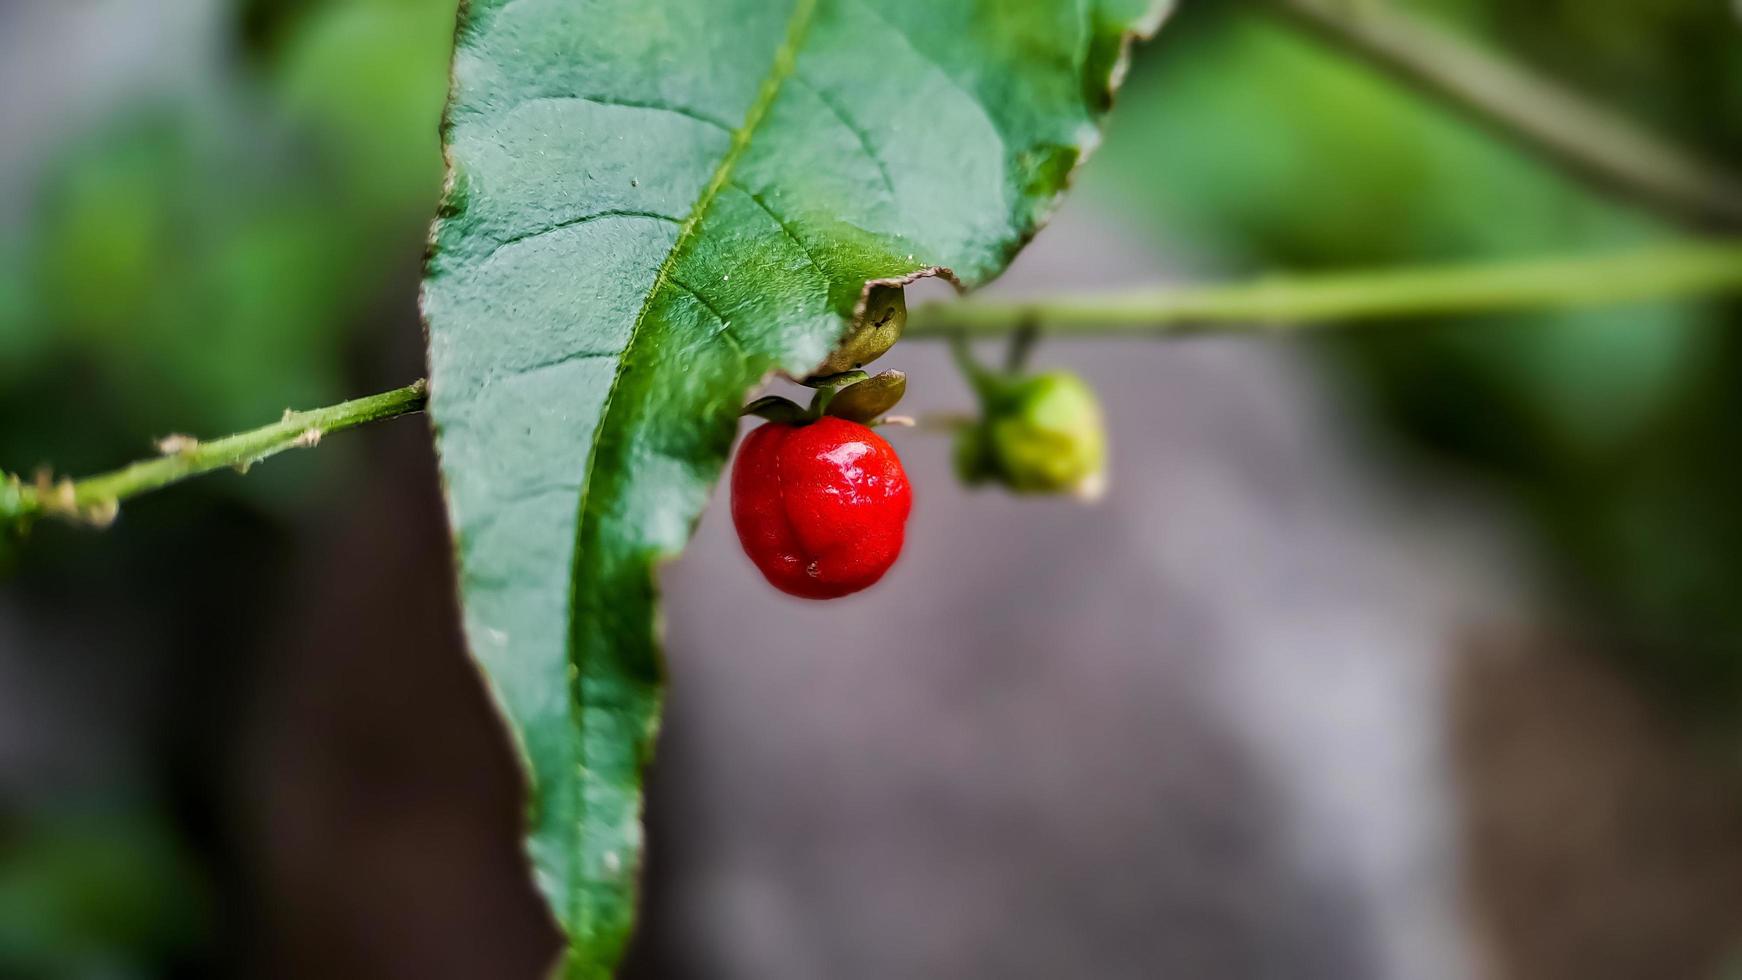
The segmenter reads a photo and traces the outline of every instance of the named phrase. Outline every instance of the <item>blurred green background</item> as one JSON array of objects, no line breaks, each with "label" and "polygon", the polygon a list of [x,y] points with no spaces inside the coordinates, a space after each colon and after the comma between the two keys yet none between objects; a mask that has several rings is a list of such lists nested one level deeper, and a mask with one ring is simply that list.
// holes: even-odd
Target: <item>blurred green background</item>
[{"label": "blurred green background", "polygon": [[[12,151],[0,166],[12,207],[0,213],[0,466],[83,474],[140,456],[164,433],[216,434],[409,380],[422,372],[414,298],[423,238],[441,183],[437,137],[454,0],[236,0],[213,6],[209,32],[181,40],[187,70],[111,87],[90,112],[23,121],[26,90],[0,94]],[[267,478],[202,480],[130,508],[127,534],[104,535],[44,525],[26,539],[0,538],[0,610],[15,613],[0,645],[81,657],[115,689],[68,675],[65,706],[103,735],[9,772],[0,794],[0,976],[202,976],[225,971],[228,900],[249,886],[213,812],[224,794],[223,749],[201,736],[247,710],[252,629],[283,612],[237,576],[289,577],[312,521],[357,486],[334,476],[361,444],[338,439],[319,456],[274,462]],[[1742,359],[1734,303],[1668,303],[1614,310],[1377,327],[1315,340],[1312,352],[1377,449],[1397,450],[1505,500],[1541,547],[1581,624],[1649,690],[1724,735],[1742,699]],[[1594,251],[1672,236],[1683,230],[1569,180],[1537,159],[1245,4],[1190,3],[1139,57],[1105,145],[1078,190],[1201,277]],[[1409,4],[1542,69],[1710,157],[1742,168],[1742,35],[1730,6],[1711,0],[1441,0]],[[20,46],[40,8],[0,5],[0,32]]]},{"label": "blurred green background", "polygon": [[[67,47],[81,33],[142,54],[141,78],[115,77],[100,60],[64,69],[61,105],[34,105],[36,87],[13,84],[0,99],[16,153],[1,176],[23,205],[0,220],[0,457],[11,472],[90,473],[149,453],[152,437],[171,432],[221,433],[262,424],[289,406],[314,407],[422,374],[413,296],[424,240],[441,179],[437,127],[445,91],[455,0],[229,0],[190,4],[0,5],[0,34],[16,48],[14,64],[52,72],[55,56],[25,57],[33,32]],[[298,558],[293,538],[340,488],[309,459],[276,468],[275,480],[205,480],[140,511],[128,533],[111,538],[44,526],[22,541],[0,536],[0,575],[16,574],[8,597],[20,610],[0,645],[83,662],[62,679],[75,714],[43,722],[49,737],[68,740],[37,770],[13,774],[0,798],[0,976],[117,977],[215,973],[225,958],[236,896],[248,886],[225,865],[221,812],[228,752],[205,733],[236,729],[260,655],[244,624],[276,629],[272,603],[239,580],[285,583]],[[81,117],[56,117],[94,101]]]},{"label": "blurred green background", "polygon": [[[1348,374],[1346,389],[1390,436],[1498,488],[1531,520],[1583,608],[1604,611],[1599,626],[1611,648],[1640,667],[1640,676],[1705,709],[1728,713],[1742,690],[1742,604],[1735,602],[1742,551],[1741,471],[1731,450],[1742,433],[1742,346],[1733,330],[1734,304],[1666,303],[1609,310],[1373,328],[1326,341],[1327,364]],[[1119,199],[1139,233],[1155,236],[1206,273],[1218,275],[1601,251],[1687,232],[1565,179],[1552,167],[1271,18],[1231,5],[1195,5],[1144,58],[1087,192]],[[1714,160],[1734,164],[1742,147],[1742,49],[1733,10],[1701,0],[1480,3],[1410,3]]]}]

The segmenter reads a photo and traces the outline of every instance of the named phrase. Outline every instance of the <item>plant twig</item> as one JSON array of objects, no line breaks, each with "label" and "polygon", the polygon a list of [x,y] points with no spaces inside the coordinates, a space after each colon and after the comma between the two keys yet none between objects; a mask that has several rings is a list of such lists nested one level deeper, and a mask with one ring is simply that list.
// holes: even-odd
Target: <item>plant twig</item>
[{"label": "plant twig", "polygon": [[1425,93],[1450,104],[1494,130],[1541,153],[1576,176],[1632,198],[1675,219],[1699,227],[1742,228],[1742,179],[1646,130],[1551,79],[1530,72],[1390,3],[1351,3],[1346,0],[1259,0],[1262,6],[1288,18],[1347,51],[1355,53]]},{"label": "plant twig", "polygon": [[420,380],[402,388],[310,411],[288,411],[278,423],[204,443],[185,436],[170,436],[159,442],[162,456],[88,479],[51,481],[46,475],[31,483],[0,473],[0,526],[39,517],[56,517],[101,526],[111,523],[122,500],[195,476],[225,468],[247,469],[250,465],[287,450],[316,446],[325,435],[370,422],[395,418],[422,410],[427,400],[426,383]]},{"label": "plant twig", "polygon": [[[1024,301],[971,300],[922,306],[911,315],[906,336],[957,338],[959,356],[967,356],[961,337],[1010,333],[1038,326],[1053,332],[1141,336],[1211,331],[1265,333],[1354,320],[1434,315],[1540,311],[1668,298],[1742,294],[1742,241],[1717,240],[1658,245],[1612,255],[1269,278],[1244,284],[1151,288],[1090,294],[1069,294]],[[208,442],[173,435],[158,443],[162,456],[88,479],[52,481],[45,476],[30,483],[0,472],[0,527],[41,517],[56,517],[102,526],[112,521],[122,500],[223,467],[241,469],[284,451],[315,446],[327,434],[424,410],[428,386],[421,380],[402,388],[324,408],[286,413],[280,422]],[[971,374],[985,371],[968,358]]]},{"label": "plant twig", "polygon": [[1036,322],[1055,334],[1155,335],[1212,331],[1265,333],[1360,320],[1424,316],[1554,310],[1670,298],[1742,293],[1742,241],[1719,240],[1658,245],[1610,255],[1264,278],[1247,283],[1204,286],[1160,287],[1004,301],[974,299],[921,306],[913,312],[905,332],[908,337],[1002,334]]}]

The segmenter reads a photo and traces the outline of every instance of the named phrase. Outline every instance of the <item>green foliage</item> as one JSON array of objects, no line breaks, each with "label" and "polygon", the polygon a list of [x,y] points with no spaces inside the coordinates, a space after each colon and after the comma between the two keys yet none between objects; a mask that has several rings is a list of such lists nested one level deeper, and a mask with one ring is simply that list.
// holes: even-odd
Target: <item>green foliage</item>
[{"label": "green foliage", "polygon": [[[1106,186],[1173,240],[1190,242],[1208,259],[1258,268],[1326,268],[1548,254],[1626,245],[1666,234],[1655,221],[1593,197],[1540,162],[1277,22],[1245,15],[1202,19],[1191,42],[1161,52],[1155,71],[1138,81],[1156,96],[1115,124],[1126,128],[1106,167],[1124,178]],[[1662,304],[1646,308],[1467,321],[1354,341],[1367,353],[1462,376],[1456,385],[1517,392],[1519,416],[1513,426],[1467,425],[1462,438],[1511,440],[1521,427],[1534,452],[1577,454],[1602,450],[1645,430],[1673,398],[1683,371],[1699,362],[1705,342],[1700,310]],[[1168,137],[1179,131],[1213,135],[1184,145]],[[1438,399],[1421,410],[1445,410]],[[1511,451],[1498,443],[1481,451]],[[1414,387],[1400,379],[1399,395]]]},{"label": "green foliage", "polygon": [[[0,448],[15,467],[47,462],[61,469],[91,469],[138,453],[147,435],[181,431],[223,432],[258,423],[286,407],[332,403],[346,388],[339,370],[347,330],[416,242],[441,178],[436,128],[445,81],[454,0],[366,0],[312,9],[273,21],[282,47],[268,65],[216,67],[207,92],[141,92],[100,129],[82,136],[47,160],[27,226],[0,240],[0,257],[17,257],[0,276],[0,415],[20,416],[24,404],[33,406],[31,427],[0,427]],[[72,392],[43,389],[43,378],[88,378],[77,427],[62,431],[53,422]],[[114,437],[106,440],[86,415],[114,424]]]},{"label": "green foliage", "polygon": [[586,6],[543,0],[473,0],[459,35],[448,139],[452,181],[425,287],[431,354],[431,401],[458,548],[467,637],[514,732],[530,778],[529,846],[538,884],[572,943],[565,971],[573,977],[608,976],[628,937],[641,841],[639,786],[661,702],[653,566],[682,549],[727,455],[744,394],[774,369],[805,376],[832,351],[871,280],[902,279],[945,265],[971,286],[999,272],[1061,194],[1070,169],[1093,144],[1125,34],[1159,19],[1137,0],[1007,3],[990,0],[687,0],[654,7],[624,0]]},{"label": "green foliage", "polygon": [[20,977],[129,975],[142,953],[183,954],[195,945],[205,924],[205,898],[157,814],[143,807],[121,807],[37,814],[26,821],[0,830],[0,974]]},{"label": "green foliage", "polygon": [[[446,87],[455,0],[285,1],[268,50],[251,60],[216,54],[153,77],[195,78],[197,86],[130,88],[63,142],[7,148],[34,179],[22,182],[22,206],[0,218],[0,469],[91,473],[150,452],[152,438],[175,432],[215,434],[276,419],[284,408],[329,404],[357,384],[343,376],[366,316],[378,316],[384,287],[398,285],[403,329],[416,337],[408,302],[440,177],[439,114]],[[43,785],[55,802],[41,808],[13,796],[0,804],[0,977],[131,977],[199,973],[212,943],[200,870],[223,857],[179,841],[187,815],[132,804],[89,810],[63,801],[77,775]],[[193,606],[210,599],[246,620],[246,603],[214,596],[269,591],[283,531],[260,519],[257,506],[307,502],[308,479],[267,478],[199,483],[134,516],[126,532],[99,536],[38,525],[24,539],[0,529],[0,580],[25,579],[6,598],[31,620],[67,623],[94,609],[106,620],[146,623],[124,651],[135,668],[98,686],[155,699],[149,718],[211,708],[185,686],[143,681],[184,666],[210,680],[214,667],[197,659],[212,639],[189,634]],[[150,745],[111,750],[79,744],[71,757],[103,753],[102,779],[149,785],[189,765],[188,750],[157,738],[154,722],[140,725]],[[10,657],[92,653],[70,628],[65,634],[8,633]],[[243,670],[260,643],[239,642],[222,657],[226,669]],[[235,585],[238,553],[263,577],[248,588]],[[127,701],[107,692],[88,706],[93,718]],[[75,732],[90,719],[59,718],[55,731]],[[39,598],[78,593],[70,609]],[[227,506],[221,498],[244,493],[252,507]],[[100,84],[80,97],[108,99]],[[296,79],[320,73],[324,87]]]},{"label": "green foliage", "polygon": [[[1524,505],[1571,574],[1632,642],[1641,668],[1685,695],[1733,706],[1742,694],[1742,620],[1732,598],[1742,581],[1742,519],[1724,501],[1742,493],[1742,470],[1726,447],[1742,437],[1733,403],[1742,377],[1742,347],[1731,338],[1735,310],[1711,303],[1660,303],[1633,307],[1361,331],[1327,345],[1399,431],[1424,446],[1487,474]],[[1248,9],[1197,7],[1136,79],[1093,194],[1216,265],[1318,268],[1601,250],[1671,233],[1656,220],[1613,203],[1394,81]],[[1587,93],[1735,164],[1740,114],[1721,109],[1742,100],[1742,59],[1725,6],[1695,2],[1510,4],[1497,0],[1426,5],[1490,43],[1565,76]]]},{"label": "green foliage", "polygon": [[[440,184],[441,168],[435,125],[445,93],[456,0],[330,0],[317,16],[308,16],[280,51],[270,79],[273,101],[300,130],[309,134],[338,180],[327,190],[338,198],[326,206],[344,209],[354,223],[360,210],[368,226],[399,230],[409,216],[426,216]],[[398,246],[365,237],[352,257],[366,265],[382,263],[387,256],[374,251]]]}]

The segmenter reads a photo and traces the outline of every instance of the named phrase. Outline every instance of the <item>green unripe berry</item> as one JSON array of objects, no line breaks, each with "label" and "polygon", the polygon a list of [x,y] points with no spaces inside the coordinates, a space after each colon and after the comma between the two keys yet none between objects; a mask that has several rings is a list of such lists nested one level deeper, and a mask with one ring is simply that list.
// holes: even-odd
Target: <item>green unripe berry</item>
[{"label": "green unripe berry", "polygon": [[995,481],[1018,493],[1049,494],[1067,493],[1089,499],[1098,498],[1105,485],[1106,439],[1101,407],[1092,390],[1075,375],[1061,370],[1021,378],[1001,379],[994,390],[985,393],[985,419],[959,433],[956,449],[957,470],[966,482]]}]

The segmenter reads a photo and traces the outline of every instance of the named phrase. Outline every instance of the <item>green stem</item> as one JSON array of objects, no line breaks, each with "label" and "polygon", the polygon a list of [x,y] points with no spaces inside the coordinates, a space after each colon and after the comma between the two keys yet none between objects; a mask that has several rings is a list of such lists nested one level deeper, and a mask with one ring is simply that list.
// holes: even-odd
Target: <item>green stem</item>
[{"label": "green stem", "polygon": [[79,481],[65,480],[51,484],[45,477],[32,485],[0,473],[0,524],[25,521],[38,516],[70,519],[102,526],[112,521],[122,500],[195,476],[225,468],[242,469],[289,449],[315,446],[324,435],[372,422],[395,418],[422,410],[427,402],[426,383],[420,380],[403,388],[309,411],[289,412],[277,423],[208,442],[198,442],[181,436],[162,441],[163,456]]},{"label": "green stem", "polygon": [[1548,157],[1574,175],[1630,197],[1676,219],[1696,226],[1742,228],[1742,179],[1644,129],[1558,83],[1505,60],[1391,3],[1351,3],[1346,0],[1259,0],[1262,5],[1377,66],[1428,95],[1449,104],[1506,137]]},{"label": "green stem", "polygon": [[1265,278],[1244,284],[1142,288],[1125,291],[1059,295],[1023,301],[970,300],[921,306],[912,313],[906,337],[944,337],[963,334],[1000,334],[1037,322],[1053,333],[1148,335],[1202,332],[1265,333],[1363,320],[1442,315],[1508,313],[1564,309],[1662,299],[1742,293],[1742,241],[1713,241],[1658,245],[1611,255]]},{"label": "green stem", "polygon": [[[1107,293],[1064,295],[1022,302],[974,300],[924,306],[915,311],[905,332],[908,337],[951,337],[970,376],[985,375],[961,342],[966,335],[1002,334],[1041,324],[1052,332],[1153,335],[1211,331],[1262,333],[1357,320],[1436,315],[1539,311],[1660,299],[1742,294],[1742,241],[1711,241],[1658,245],[1613,255],[1271,278],[1235,285],[1149,288]],[[223,467],[242,469],[286,450],[314,446],[325,434],[421,411],[427,403],[427,385],[421,380],[402,388],[324,408],[288,413],[277,423],[206,443],[175,436],[163,442],[163,456],[84,480],[28,483],[0,473],[0,525],[51,516],[102,525],[112,520],[122,500]]]}]

